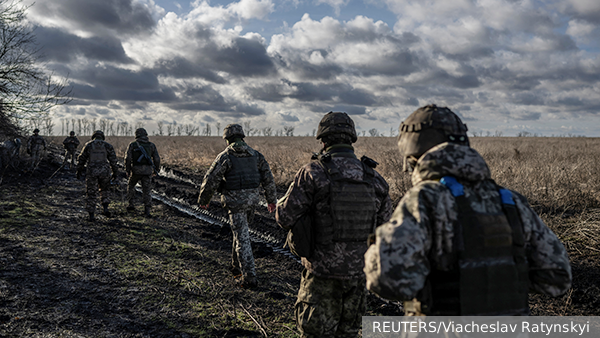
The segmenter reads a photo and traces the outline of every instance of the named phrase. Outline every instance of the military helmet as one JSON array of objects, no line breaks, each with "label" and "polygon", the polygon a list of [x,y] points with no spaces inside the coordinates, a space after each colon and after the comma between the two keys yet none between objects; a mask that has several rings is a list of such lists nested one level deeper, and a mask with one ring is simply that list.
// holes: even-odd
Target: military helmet
[{"label": "military helmet", "polygon": [[433,104],[419,108],[407,117],[405,121],[400,124],[399,131],[398,146],[401,153],[406,159],[411,156],[418,158],[433,147],[441,143],[450,142],[469,145],[469,140],[467,134],[467,127],[456,114],[446,107],[440,107]]},{"label": "military helmet", "polygon": [[74,136],[75,134],[74,130],[73,132],[72,130],[70,133],[70,136]]},{"label": "military helmet", "polygon": [[33,133],[38,133],[41,131],[37,128],[33,130]]},{"label": "military helmet", "polygon": [[328,112],[322,119],[319,124],[316,136],[317,140],[329,135],[334,134],[346,134],[350,136],[353,143],[357,141],[357,135],[354,122],[345,112]]},{"label": "military helmet", "polygon": [[103,132],[103,131],[100,130],[96,130],[96,132],[95,130],[92,136],[92,139],[96,139],[99,138],[103,140],[105,140],[105,136]]},{"label": "military helmet", "polygon": [[232,138],[236,136],[240,138],[244,138],[245,136],[242,126],[238,124],[229,124],[224,128],[223,133],[223,137],[224,139],[228,139]]},{"label": "military helmet", "polygon": [[145,136],[149,136],[148,135],[147,131],[143,128],[137,128],[135,132],[135,137],[137,138]]}]

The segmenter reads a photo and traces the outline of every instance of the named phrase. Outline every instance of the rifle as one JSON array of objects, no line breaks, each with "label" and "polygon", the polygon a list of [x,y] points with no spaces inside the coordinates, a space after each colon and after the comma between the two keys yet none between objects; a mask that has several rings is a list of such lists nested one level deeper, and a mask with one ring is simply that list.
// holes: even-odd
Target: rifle
[{"label": "rifle", "polygon": [[136,141],[136,144],[142,153],[142,154],[137,160],[139,163],[143,157],[144,157],[150,161],[152,168],[154,173],[158,176],[159,174],[156,168],[153,160],[148,154],[144,148]]}]

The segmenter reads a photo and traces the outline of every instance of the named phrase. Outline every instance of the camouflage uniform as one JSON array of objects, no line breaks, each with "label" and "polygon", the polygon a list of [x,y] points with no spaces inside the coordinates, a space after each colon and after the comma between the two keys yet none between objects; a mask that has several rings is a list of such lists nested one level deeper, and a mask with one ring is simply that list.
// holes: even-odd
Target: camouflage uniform
[{"label": "camouflage uniform", "polygon": [[28,139],[27,145],[27,149],[31,156],[32,161],[30,165],[32,169],[40,162],[42,154],[42,150],[46,150],[46,143],[44,138],[36,133]]},{"label": "camouflage uniform", "polygon": [[[363,270],[364,254],[367,248],[367,238],[370,233],[364,232],[364,240],[351,242],[333,242],[325,244],[316,243],[312,257],[302,257],[302,263],[305,269],[302,274],[302,279],[295,307],[296,324],[304,337],[356,336],[360,327],[362,315],[365,310],[365,282]],[[278,201],[276,218],[279,225],[288,230],[306,213],[312,213],[314,219],[322,219],[331,218],[331,207],[329,198],[330,180],[324,169],[318,161],[313,161],[299,170],[284,197]],[[351,145],[342,144],[329,147],[324,153],[331,155],[331,159],[345,179],[362,179],[364,174],[363,164],[355,156]],[[373,182],[375,193],[376,225],[380,225],[388,220],[392,212],[392,203],[388,193],[388,183],[375,171]],[[347,156],[337,157],[341,152]]]},{"label": "camouflage uniform", "polygon": [[75,137],[73,132],[71,136],[67,137],[63,142],[63,146],[65,149],[65,157],[63,162],[63,166],[64,166],[70,158],[70,169],[73,169],[74,166],[76,166],[76,152],[80,142],[76,136]]},{"label": "camouflage uniform", "polygon": [[[146,213],[149,216],[152,201],[151,197],[152,183],[152,177],[154,170],[160,168],[160,158],[156,147],[153,143],[149,141],[146,131],[141,128],[136,131],[136,141],[131,142],[128,147],[125,158],[125,168],[129,178],[127,194],[128,210],[134,210],[134,205],[133,201],[135,193],[135,185],[141,180],[143,200]],[[139,146],[143,147],[148,156],[152,157],[152,163],[144,157],[143,153],[139,150]]]},{"label": "camouflage uniform", "polygon": [[[460,216],[457,201],[450,189],[439,181],[443,176],[453,176],[463,185],[465,197],[473,211],[480,214],[503,215],[503,208],[498,188],[491,179],[489,169],[483,158],[473,149],[468,146],[451,143],[442,143],[432,148],[419,158],[412,175],[413,186],[401,200],[389,222],[379,227],[376,232],[376,240],[365,255],[365,271],[368,289],[386,299],[410,301],[408,311],[418,315],[423,310],[419,308],[422,295],[431,284],[431,274],[435,271],[451,272],[456,270],[456,260],[447,259],[458,252],[455,228]],[[571,270],[568,256],[561,242],[530,207],[525,197],[515,192],[510,192],[516,206],[523,232],[525,251],[529,268],[529,290],[557,297],[567,291],[571,285]],[[527,308],[524,312],[493,313],[508,315],[520,315],[529,313]]]},{"label": "camouflage uniform", "polygon": [[21,141],[18,137],[13,140],[6,140],[0,144],[0,155],[1,163],[0,168],[4,168],[12,164],[14,160],[19,158],[19,154],[21,145]]},{"label": "camouflage uniform", "polygon": [[[113,146],[103,140],[104,136],[98,137],[96,132],[91,140],[85,144],[77,160],[77,166],[78,176],[87,166],[86,175],[86,210],[90,213],[90,217],[93,221],[93,215],[95,211],[98,190],[100,190],[101,196],[101,202],[104,207],[106,213],[107,207],[110,202],[109,194],[110,190],[111,172],[114,178],[118,172],[117,163],[117,158]],[[96,159],[91,155],[95,151],[105,152],[105,158],[100,158]]]},{"label": "camouflage uniform", "polygon": [[232,256],[232,267],[233,271],[241,270],[243,280],[256,280],[256,273],[249,232],[248,223],[252,221],[255,207],[259,204],[260,192],[259,188],[233,190],[219,189],[226,175],[233,169],[231,155],[240,158],[253,156],[257,157],[257,165],[260,176],[260,184],[264,189],[265,197],[268,203],[275,203],[277,199],[275,183],[268,163],[260,152],[253,149],[240,139],[230,144],[226,149],[217,156],[204,178],[198,200],[199,205],[208,205],[215,191],[221,190],[221,200],[223,207],[228,210],[233,235]]}]

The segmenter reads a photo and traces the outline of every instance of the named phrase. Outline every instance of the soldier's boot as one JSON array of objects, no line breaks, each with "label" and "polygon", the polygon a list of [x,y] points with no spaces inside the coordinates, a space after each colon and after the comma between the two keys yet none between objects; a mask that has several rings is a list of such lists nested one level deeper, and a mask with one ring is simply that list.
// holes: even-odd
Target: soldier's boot
[{"label": "soldier's boot", "polygon": [[106,203],[101,204],[103,205],[103,215],[107,216],[105,217],[110,217],[111,215],[110,211],[108,209],[108,205],[110,204]]},{"label": "soldier's boot", "polygon": [[231,266],[231,268],[230,269],[234,277],[242,276],[240,275],[242,274],[240,268],[235,266]]},{"label": "soldier's boot", "polygon": [[90,222],[95,222],[95,217],[94,212],[89,212],[89,215],[87,220]]},{"label": "soldier's boot", "polygon": [[151,212],[150,214],[151,207],[147,206],[145,206],[144,216],[148,218],[152,218]]},{"label": "soldier's boot", "polygon": [[245,277],[244,276],[241,282],[241,287],[248,289],[252,289],[257,287],[258,285],[257,279],[256,276],[249,276],[249,275]]}]

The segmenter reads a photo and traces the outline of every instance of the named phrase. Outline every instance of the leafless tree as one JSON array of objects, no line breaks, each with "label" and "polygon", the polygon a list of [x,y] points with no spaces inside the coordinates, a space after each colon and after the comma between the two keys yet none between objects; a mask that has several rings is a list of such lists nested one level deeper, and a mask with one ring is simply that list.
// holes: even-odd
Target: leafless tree
[{"label": "leafless tree", "polygon": [[262,130],[263,136],[272,136],[273,132],[273,131],[272,127],[268,126],[269,127],[264,127]]},{"label": "leafless tree", "polygon": [[216,135],[220,135],[221,125],[221,124],[222,123],[218,122],[215,124],[216,128]]},{"label": "leafless tree", "polygon": [[45,70],[39,62],[41,48],[37,43],[35,34],[26,21],[26,12],[29,6],[22,5],[21,0],[0,0],[0,93],[3,98],[3,108],[0,113],[14,124],[23,125],[27,120],[34,119],[38,120],[47,117],[50,108],[71,102],[71,90],[67,85],[68,79],[57,79],[52,73]]},{"label": "leafless tree", "polygon": [[164,122],[162,121],[158,121],[157,124],[158,134],[159,136],[163,136],[163,132]]},{"label": "leafless tree", "polygon": [[285,126],[283,127],[285,135],[286,136],[295,136],[293,135],[295,127],[293,126]]},{"label": "leafless tree", "polygon": [[50,117],[48,116],[43,119],[43,128],[45,132],[45,135],[50,136],[52,136],[53,135],[54,123],[53,119]]},{"label": "leafless tree", "polygon": [[174,133],[174,125],[172,124],[168,124],[167,127],[167,134],[168,136],[172,136]]},{"label": "leafless tree", "polygon": [[92,133],[96,130],[97,122],[96,118],[94,118],[90,120],[90,129]]},{"label": "leafless tree", "polygon": [[192,136],[198,131],[199,127],[197,127],[192,124],[186,124],[185,127],[185,134],[188,136]]},{"label": "leafless tree", "polygon": [[373,128],[369,130],[369,133],[371,137],[374,137],[379,136],[379,133],[377,129],[375,128]]},{"label": "leafless tree", "polygon": [[[181,136],[182,135],[184,126],[182,125],[176,125],[176,130],[177,136]],[[176,123],[175,121],[174,123]]]}]

